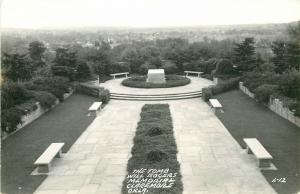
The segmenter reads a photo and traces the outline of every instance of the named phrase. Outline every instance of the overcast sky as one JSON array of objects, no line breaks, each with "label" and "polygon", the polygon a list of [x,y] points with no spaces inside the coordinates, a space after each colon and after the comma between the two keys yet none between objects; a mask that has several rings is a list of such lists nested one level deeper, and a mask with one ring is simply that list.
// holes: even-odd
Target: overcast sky
[{"label": "overcast sky", "polygon": [[119,26],[142,27],[179,26],[204,25],[270,23],[282,23],[300,20],[300,0],[2,0],[1,13],[1,17],[2,27],[38,28],[45,27],[73,27],[96,26]]}]

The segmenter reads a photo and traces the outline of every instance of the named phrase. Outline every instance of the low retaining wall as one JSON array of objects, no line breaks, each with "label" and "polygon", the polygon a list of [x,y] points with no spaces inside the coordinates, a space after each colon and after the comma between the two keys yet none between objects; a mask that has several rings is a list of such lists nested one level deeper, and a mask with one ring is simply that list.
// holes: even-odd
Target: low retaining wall
[{"label": "low retaining wall", "polygon": [[252,92],[248,91],[250,90],[244,86],[243,87],[243,82],[239,82],[239,89],[249,96],[249,97],[254,98],[255,96]]},{"label": "low retaining wall", "polygon": [[[23,123],[18,125],[16,130],[13,132],[9,134],[2,134],[2,139],[4,139],[15,133],[21,129],[35,120],[41,116],[45,113],[52,109],[59,104],[59,100],[57,99],[55,103],[52,107],[53,108],[47,109],[43,109],[38,101],[36,104],[37,105],[37,109],[33,111],[26,115],[23,115],[21,118],[22,122]],[[74,90],[72,90],[68,93],[65,93],[64,95],[64,99],[66,99],[70,97],[74,92]]]},{"label": "low retaining wall", "polygon": [[[268,108],[277,114],[293,123],[299,127],[300,127],[300,118],[295,116],[293,112],[289,110],[289,108],[283,106],[283,102],[276,98],[271,98],[269,99]],[[250,97],[253,98],[256,96],[251,92],[244,86],[243,87],[243,82],[239,82],[239,87],[241,91],[242,91]]]}]

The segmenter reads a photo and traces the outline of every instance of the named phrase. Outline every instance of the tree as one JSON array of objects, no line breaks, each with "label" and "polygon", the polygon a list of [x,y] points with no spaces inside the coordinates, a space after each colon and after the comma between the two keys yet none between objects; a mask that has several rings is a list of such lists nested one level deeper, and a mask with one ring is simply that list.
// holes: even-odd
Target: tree
[{"label": "tree", "polygon": [[235,69],[234,70],[233,65],[231,61],[227,59],[220,59],[217,64],[216,67],[215,72],[214,70],[215,75],[231,75],[236,74]]},{"label": "tree", "polygon": [[6,78],[13,81],[21,81],[28,80],[30,79],[32,75],[33,69],[29,62],[29,60],[26,55],[14,54],[3,53],[2,62],[3,67],[2,72],[3,75],[5,80]]},{"label": "tree", "polygon": [[90,77],[91,73],[90,72],[89,66],[86,63],[82,62],[80,63],[79,63],[76,69],[77,71],[76,77],[79,79],[82,79]]},{"label": "tree", "polygon": [[275,65],[275,71],[278,73],[282,73],[289,69],[293,69],[294,68],[299,70],[300,60],[300,46],[297,44],[293,42],[286,42],[280,41],[276,41],[272,43],[271,47],[274,54],[275,55],[271,60]]},{"label": "tree", "polygon": [[252,71],[257,65],[255,55],[254,38],[245,38],[244,41],[238,44],[238,43],[235,44],[234,53],[234,58],[237,65],[237,69],[240,71]]},{"label": "tree", "polygon": [[76,52],[73,52],[68,49],[64,48],[60,48],[56,49],[56,56],[54,60],[55,65],[58,66],[64,66],[73,67],[73,69],[76,65]]},{"label": "tree", "polygon": [[29,44],[29,54],[31,58],[32,59],[36,61],[40,61],[42,60],[42,56],[46,49],[46,48],[43,43],[38,41],[34,41]]},{"label": "tree", "polygon": [[110,73],[110,67],[112,63],[112,59],[109,51],[104,49],[99,49],[101,50],[94,50],[94,52],[91,52],[88,58],[92,65],[96,73],[100,76],[109,75]]},{"label": "tree", "polygon": [[122,60],[129,63],[131,71],[138,74],[140,66],[146,61],[139,55],[138,51],[134,48],[127,48],[123,51],[122,56]]},{"label": "tree", "polygon": [[29,54],[31,61],[29,62],[33,65],[32,66],[34,69],[35,70],[41,67],[44,67],[46,63],[45,62],[43,58],[43,55],[46,49],[46,48],[43,43],[38,41],[34,41],[29,44]]},{"label": "tree", "polygon": [[73,80],[76,72],[76,60],[77,62],[76,56],[76,52],[69,51],[69,49],[63,48],[58,48],[56,51],[56,56],[54,60],[54,66],[53,64],[52,69],[53,75],[55,75],[67,77],[71,80]]}]

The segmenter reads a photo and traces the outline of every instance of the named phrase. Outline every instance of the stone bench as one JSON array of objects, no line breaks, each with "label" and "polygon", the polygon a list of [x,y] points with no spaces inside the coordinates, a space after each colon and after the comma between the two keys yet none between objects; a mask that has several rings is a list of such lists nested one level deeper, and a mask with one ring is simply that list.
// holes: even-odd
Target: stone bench
[{"label": "stone bench", "polygon": [[89,107],[88,111],[92,114],[96,115],[98,110],[102,110],[101,109],[102,102],[95,102]]},{"label": "stone bench", "polygon": [[125,75],[126,78],[128,78],[128,76],[129,72],[121,72],[123,73],[118,73],[110,74],[111,77],[112,75],[115,80],[115,77],[121,75]]},{"label": "stone bench", "polygon": [[51,163],[55,157],[60,158],[62,153],[62,148],[64,145],[64,143],[52,143],[35,162],[34,165],[38,166],[38,172],[41,173],[48,173],[50,169],[51,165]]},{"label": "stone bench", "polygon": [[211,108],[212,106],[214,113],[216,110],[217,109],[222,109],[222,105],[220,103],[217,99],[209,99],[209,101],[211,105]]},{"label": "stone bench", "polygon": [[254,154],[258,160],[258,166],[261,168],[265,168],[270,167],[271,161],[273,158],[263,146],[256,138],[245,138],[243,139],[247,146],[247,153],[250,154]]},{"label": "stone bench", "polygon": [[188,76],[190,74],[197,74],[199,78],[201,73],[202,74],[204,72],[190,71],[185,71],[183,72],[187,74],[184,76]]}]

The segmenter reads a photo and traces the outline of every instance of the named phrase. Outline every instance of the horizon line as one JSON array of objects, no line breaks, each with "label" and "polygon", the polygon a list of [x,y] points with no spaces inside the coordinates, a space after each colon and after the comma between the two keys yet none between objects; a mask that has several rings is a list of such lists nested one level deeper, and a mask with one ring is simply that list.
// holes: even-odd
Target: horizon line
[{"label": "horizon line", "polygon": [[114,25],[110,26],[106,25],[99,25],[79,26],[57,26],[33,27],[5,27],[1,26],[1,31],[6,30],[69,30],[73,29],[90,28],[105,28],[126,29],[157,29],[162,28],[160,29],[166,28],[164,29],[171,28],[190,28],[211,27],[216,27],[237,26],[244,26],[259,25],[290,24],[298,22],[300,22],[300,18],[299,20],[297,20],[286,22],[279,22],[259,23],[247,23],[227,24],[207,24],[187,25],[180,25],[152,26],[134,26],[126,25],[128,26]]}]

